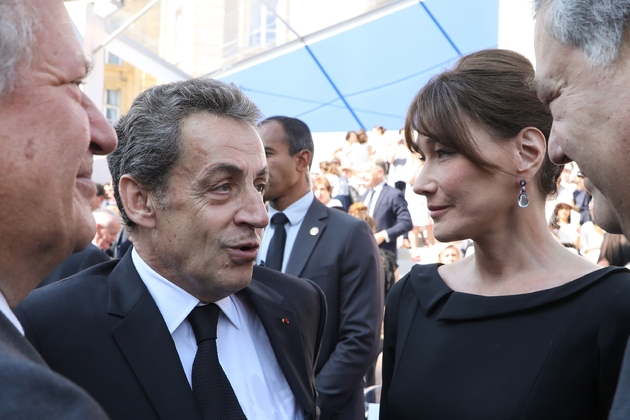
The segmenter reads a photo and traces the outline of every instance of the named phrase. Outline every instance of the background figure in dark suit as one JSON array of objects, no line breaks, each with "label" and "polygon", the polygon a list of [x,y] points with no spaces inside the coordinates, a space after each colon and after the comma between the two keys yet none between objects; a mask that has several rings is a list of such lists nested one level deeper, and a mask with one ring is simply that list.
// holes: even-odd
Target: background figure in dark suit
[{"label": "background figure in dark suit", "polygon": [[362,195],[361,200],[367,205],[369,214],[376,220],[376,232],[374,236],[381,249],[397,254],[397,238],[413,229],[413,225],[404,195],[401,191],[386,184],[385,174],[387,173],[387,163],[379,158],[367,162],[362,175],[365,187],[369,189]]},{"label": "background figure in dark suit", "polygon": [[120,219],[118,215],[111,211],[103,209],[97,209],[92,212],[95,219],[96,225],[96,232],[92,241],[84,250],[71,255],[54,269],[37,287],[41,287],[71,276],[93,266],[105,261],[109,261],[111,257],[107,253],[121,228]]},{"label": "background figure in dark suit", "polygon": [[83,250],[94,235],[94,220],[89,209],[95,188],[91,178],[94,154],[107,154],[116,147],[115,133],[101,113],[80,89],[79,84],[86,75],[87,61],[74,34],[71,21],[61,0],[2,0],[0,6],[0,165],[2,180],[0,187],[0,326],[0,419],[103,419],[107,416],[94,400],[78,387],[49,369],[42,359],[24,337],[22,327],[11,310],[56,266],[74,251]]},{"label": "background figure in dark suit", "polygon": [[94,244],[90,243],[85,250],[72,254],[52,271],[37,287],[42,287],[71,276],[93,266],[110,260],[109,256]]},{"label": "background figure in dark suit", "polygon": [[363,377],[375,360],[379,345],[383,303],[383,271],[378,250],[369,227],[365,222],[354,218],[336,209],[330,209],[313,197],[309,184],[309,170],[314,150],[311,134],[306,124],[299,120],[287,117],[271,117],[259,124],[270,174],[269,186],[263,198],[269,201],[270,218],[282,213],[289,219],[281,232],[273,223],[265,230],[257,263],[272,264],[274,235],[286,232],[286,239],[278,269],[286,273],[310,279],[323,289],[328,305],[328,321],[316,372],[317,405],[321,410],[321,419],[364,419],[363,389],[365,385]]},{"label": "background figure in dark suit", "polygon": [[[35,292],[16,310],[26,327],[26,334],[52,368],[85,387],[114,419],[203,419],[246,418],[316,419],[315,392],[313,371],[325,323],[325,297],[313,283],[260,268],[251,276],[263,229],[269,221],[262,200],[268,177],[263,147],[255,125],[260,114],[258,108],[235,86],[204,78],[157,86],[142,93],[116,127],[121,144],[108,158],[120,212],[135,245],[122,259],[100,265]],[[206,411],[217,381],[224,381],[222,402],[231,401],[212,415]],[[64,305],[49,303],[59,297]]]},{"label": "background figure in dark suit", "polygon": [[121,229],[120,217],[112,211],[105,209],[99,209],[93,212],[96,224],[96,233],[92,243],[104,252],[109,251],[118,236]]}]

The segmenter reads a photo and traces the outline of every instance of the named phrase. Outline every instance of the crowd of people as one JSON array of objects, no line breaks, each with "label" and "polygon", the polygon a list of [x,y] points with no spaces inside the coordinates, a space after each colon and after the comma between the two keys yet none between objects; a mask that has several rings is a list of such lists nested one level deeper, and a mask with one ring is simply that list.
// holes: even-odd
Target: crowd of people
[{"label": "crowd of people", "polygon": [[[401,236],[397,243],[398,248],[409,249],[409,258],[415,263],[453,262],[474,252],[474,243],[469,239],[443,243],[436,240],[433,234],[433,224],[425,196],[414,193],[413,185],[424,164],[420,156],[407,148],[404,142],[404,129],[399,129],[397,136],[388,136],[384,127],[377,125],[368,136],[364,130],[346,133],[346,142],[350,144],[363,136],[368,139],[363,144],[370,145],[369,152],[362,161],[354,162],[345,154],[344,148],[338,149],[330,159],[319,163],[319,172],[311,172],[311,184],[316,197],[326,206],[348,212],[353,203],[362,203],[361,196],[367,190],[363,173],[366,163],[371,159],[378,159],[388,163],[387,183],[403,192],[413,224],[413,229]],[[626,266],[630,261],[630,246],[622,234],[608,233],[593,220],[593,205],[592,196],[584,185],[584,176],[575,161],[564,164],[557,181],[557,192],[546,198],[545,215],[554,238],[574,252],[601,266]],[[446,260],[442,254],[446,251],[450,254]]]},{"label": "crowd of people", "polygon": [[[139,95],[113,128],[79,86],[90,69],[61,0],[0,0],[0,140],[5,147],[0,157],[0,216],[0,419],[290,419],[357,420],[365,418],[364,391],[380,385],[380,419],[630,419],[630,272],[626,269],[630,228],[630,176],[627,170],[630,84],[630,1],[535,0],[537,69],[518,52],[490,48],[462,56],[454,66],[435,76],[412,98],[403,129],[391,138],[380,125],[370,136],[362,130],[346,134],[346,143],[313,173],[314,142],[307,123],[289,116],[262,117],[260,110],[236,85],[201,77],[152,87]],[[101,187],[90,180],[94,155],[106,155],[113,183]],[[402,279],[395,273],[400,248],[408,247],[418,262]],[[431,248],[436,261],[426,261],[423,247]]]}]

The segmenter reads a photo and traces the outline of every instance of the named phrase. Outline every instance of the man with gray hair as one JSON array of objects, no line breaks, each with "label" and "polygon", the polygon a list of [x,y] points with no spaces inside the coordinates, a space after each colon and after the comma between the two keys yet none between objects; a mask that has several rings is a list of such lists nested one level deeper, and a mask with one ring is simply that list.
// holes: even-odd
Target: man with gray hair
[{"label": "man with gray hair", "polygon": [[[79,384],[100,402],[112,419],[315,419],[317,415],[313,371],[327,314],[322,291],[313,283],[260,267],[253,269],[263,230],[269,221],[262,199],[269,174],[262,145],[255,123],[260,116],[258,108],[235,86],[208,79],[195,79],[158,86],[141,93],[116,127],[120,145],[108,158],[116,200],[134,248],[121,259],[96,266],[64,281],[35,291],[16,311],[25,324],[26,334],[52,368]],[[48,303],[63,299],[62,307]]]},{"label": "man with gray hair", "polygon": [[[549,106],[554,118],[548,146],[550,158],[556,163],[561,164],[575,160],[583,173],[587,176],[586,186],[596,189],[594,196],[597,203],[597,195],[602,194],[607,198],[614,216],[597,221],[605,230],[630,236],[630,178],[630,141],[630,48],[628,25],[630,18],[630,0],[534,0],[536,20],[535,42],[536,56],[536,87],[539,98]],[[599,210],[595,203],[595,220]]]},{"label": "man with gray hair", "polygon": [[[594,197],[594,219],[605,230],[612,233],[623,233],[630,238],[630,127],[630,33],[628,26],[630,19],[630,0],[533,0],[536,22],[535,39],[536,61],[536,87],[539,98],[550,107],[554,120],[550,135],[548,149],[551,160],[559,164],[575,160],[586,177],[585,184]],[[627,347],[617,391],[610,415],[611,419],[630,419],[630,347]]]},{"label": "man with gray hair", "polygon": [[2,148],[0,155],[0,171],[3,181],[0,187],[0,298],[0,419],[105,419],[106,415],[93,399],[81,389],[50,369],[23,336],[23,328],[12,311],[48,273],[74,251],[81,251],[94,236],[94,221],[89,206],[96,187],[91,180],[93,155],[107,154],[117,146],[114,130],[79,87],[88,70],[87,61],[73,31],[70,19],[61,0],[0,0],[0,141]]},{"label": "man with gray hair", "polygon": [[92,243],[104,252],[108,251],[111,247],[112,244],[116,239],[121,229],[120,217],[112,211],[105,209],[98,209],[93,212],[96,224],[96,233],[93,239]]}]

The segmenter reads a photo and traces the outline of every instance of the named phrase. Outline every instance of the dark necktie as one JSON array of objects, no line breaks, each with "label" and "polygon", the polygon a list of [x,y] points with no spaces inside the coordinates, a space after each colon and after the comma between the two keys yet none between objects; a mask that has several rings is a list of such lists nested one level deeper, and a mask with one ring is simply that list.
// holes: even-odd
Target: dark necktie
[{"label": "dark necktie", "polygon": [[287,217],[284,213],[278,212],[271,219],[271,223],[274,227],[274,234],[270,242],[265,262],[265,266],[278,271],[282,270],[283,257],[285,248],[286,238],[286,232],[284,225],[289,221]]},{"label": "dark necktie", "polygon": [[372,215],[371,207],[374,195],[375,195],[375,190],[373,189],[371,189],[369,193],[369,197],[366,205],[368,212],[369,215]]},{"label": "dark necktie", "polygon": [[195,307],[189,315],[188,319],[195,335],[198,347],[193,364],[192,375],[192,390],[204,420],[246,420],[233,389],[219,362],[216,343],[218,318],[220,313],[220,308],[214,304]]}]

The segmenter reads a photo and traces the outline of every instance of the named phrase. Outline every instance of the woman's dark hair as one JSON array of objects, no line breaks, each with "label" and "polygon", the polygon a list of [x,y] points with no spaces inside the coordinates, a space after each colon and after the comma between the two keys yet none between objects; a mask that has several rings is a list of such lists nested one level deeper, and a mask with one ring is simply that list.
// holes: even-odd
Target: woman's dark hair
[{"label": "woman's dark hair", "polygon": [[[454,68],[433,77],[423,89],[415,96],[407,113],[405,125],[405,138],[407,145],[412,151],[420,152],[415,141],[414,131],[437,141],[444,146],[461,154],[482,169],[489,171],[504,171],[501,167],[485,160],[472,137],[468,126],[470,122],[477,123],[498,141],[513,138],[525,127],[536,127],[548,139],[552,121],[548,106],[540,102],[532,85],[534,70],[531,64],[524,56],[510,50],[488,49],[465,56],[458,61]],[[556,181],[560,173],[560,168],[551,162],[546,154],[536,179],[539,190],[546,196],[556,194]]]},{"label": "woman's dark hair", "polygon": [[323,161],[319,163],[320,171],[325,174],[331,174],[335,175],[340,176],[340,172],[337,166],[327,161]]},{"label": "woman's dark hair", "polygon": [[356,131],[358,138],[358,142],[361,144],[367,143],[368,141],[368,137],[364,129],[360,129]]},{"label": "woman's dark hair", "polygon": [[355,131],[348,131],[345,138],[346,141],[349,141],[350,137],[354,134],[358,141],[359,136],[358,135]]},{"label": "woman's dark hair", "polygon": [[[564,203],[561,202],[556,205],[550,218],[549,224],[551,228],[555,229],[559,229],[560,227],[559,222],[560,220],[558,214],[561,209],[572,211],[572,207],[568,204]],[[570,224],[571,222],[571,214],[569,211],[569,214],[567,222]]]}]

